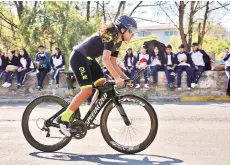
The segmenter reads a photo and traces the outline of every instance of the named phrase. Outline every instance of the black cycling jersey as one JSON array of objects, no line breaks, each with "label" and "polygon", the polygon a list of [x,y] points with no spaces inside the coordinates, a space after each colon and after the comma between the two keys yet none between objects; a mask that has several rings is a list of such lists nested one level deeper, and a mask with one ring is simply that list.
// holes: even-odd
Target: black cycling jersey
[{"label": "black cycling jersey", "polygon": [[118,48],[121,46],[122,42],[123,41],[121,41],[117,43],[118,36],[117,35],[118,33],[116,28],[114,27],[113,27],[109,29],[108,28],[108,32],[102,35],[99,35],[99,33],[96,33],[91,36],[85,40],[81,43],[74,47],[74,50],[76,50],[82,54],[86,56],[88,56],[92,58],[96,58],[103,55],[103,50],[108,50],[112,51],[111,57],[112,56],[117,57],[118,55]]}]

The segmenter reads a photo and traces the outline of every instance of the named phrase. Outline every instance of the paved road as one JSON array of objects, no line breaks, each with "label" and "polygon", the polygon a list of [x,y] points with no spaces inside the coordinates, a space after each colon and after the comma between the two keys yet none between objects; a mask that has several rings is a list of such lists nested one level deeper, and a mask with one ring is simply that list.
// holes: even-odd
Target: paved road
[{"label": "paved road", "polygon": [[[110,165],[120,164],[125,165],[129,164],[134,165],[146,164],[161,165],[228,165],[230,153],[229,148],[230,144],[229,139],[230,130],[229,126],[230,120],[229,108],[230,104],[226,103],[197,103],[159,104],[153,103],[159,119],[159,129],[155,140],[149,148],[139,154],[133,155],[126,155],[118,153],[109,147],[103,139],[99,128],[88,132],[87,136],[81,140],[73,140],[68,146],[56,153],[43,153],[31,147],[24,138],[21,128],[21,116],[26,105],[0,105],[0,165],[42,165],[46,164],[65,165],[105,164]],[[86,106],[81,109],[86,109]]]}]

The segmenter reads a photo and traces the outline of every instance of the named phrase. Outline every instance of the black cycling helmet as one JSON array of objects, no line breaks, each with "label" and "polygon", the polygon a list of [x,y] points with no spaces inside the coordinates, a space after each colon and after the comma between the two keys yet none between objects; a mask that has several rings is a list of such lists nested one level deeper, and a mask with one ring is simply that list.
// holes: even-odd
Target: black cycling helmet
[{"label": "black cycling helmet", "polygon": [[[122,15],[123,16],[119,16],[115,21],[115,25],[121,33],[122,35],[122,39],[124,40],[123,34],[128,30],[129,33],[131,34],[135,34],[135,33],[137,29],[137,24],[135,20],[131,17],[130,16]],[[121,30],[123,27],[125,30],[122,34]]]}]

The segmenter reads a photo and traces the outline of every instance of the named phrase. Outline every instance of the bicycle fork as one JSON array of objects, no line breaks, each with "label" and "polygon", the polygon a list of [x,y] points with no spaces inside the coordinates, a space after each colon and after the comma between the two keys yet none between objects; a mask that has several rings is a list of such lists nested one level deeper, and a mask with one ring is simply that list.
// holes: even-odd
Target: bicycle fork
[{"label": "bicycle fork", "polygon": [[118,110],[124,122],[127,126],[131,125],[131,123],[128,118],[126,113],[125,113],[124,109],[118,99],[118,97],[114,97],[116,98],[113,98],[113,103],[114,101],[115,106]]}]

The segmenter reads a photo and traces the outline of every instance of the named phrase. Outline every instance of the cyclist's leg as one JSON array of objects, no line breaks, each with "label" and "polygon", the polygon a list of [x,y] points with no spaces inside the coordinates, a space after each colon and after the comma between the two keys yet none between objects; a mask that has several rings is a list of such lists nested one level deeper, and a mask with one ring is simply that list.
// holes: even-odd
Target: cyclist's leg
[{"label": "cyclist's leg", "polygon": [[[89,58],[90,67],[92,75],[92,80],[95,86],[103,86],[103,83],[104,85],[106,79],[104,78],[104,74],[100,66],[96,60],[94,59]],[[92,103],[97,99],[98,95],[98,94],[99,93],[95,92],[93,97],[92,98]]]},{"label": "cyclist's leg", "polygon": [[72,55],[70,62],[71,67],[80,87],[81,91],[74,97],[71,103],[68,107],[66,111],[62,114],[61,120],[68,123],[72,115],[87,98],[91,96],[92,92],[92,79],[90,67],[88,61],[86,57],[80,53],[76,51],[74,51],[73,57]]}]

